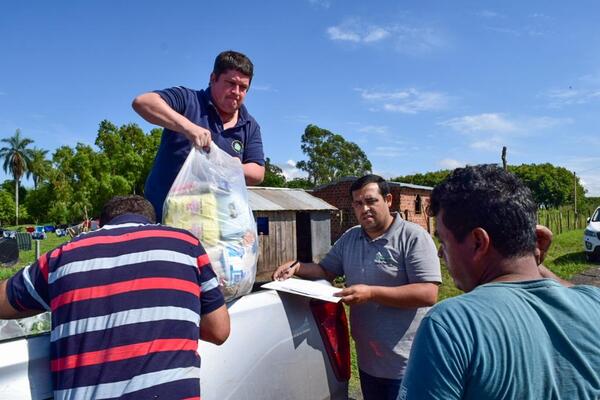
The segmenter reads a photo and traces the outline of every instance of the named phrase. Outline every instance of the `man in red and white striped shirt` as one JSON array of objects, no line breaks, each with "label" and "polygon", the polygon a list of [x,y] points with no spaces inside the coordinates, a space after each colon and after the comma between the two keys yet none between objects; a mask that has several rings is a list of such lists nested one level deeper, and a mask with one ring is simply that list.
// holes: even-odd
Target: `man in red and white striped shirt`
[{"label": "man in red and white striped shirt", "polygon": [[153,206],[140,196],[115,197],[106,204],[102,212],[99,230],[79,235],[71,241],[43,255],[33,264],[21,270],[8,280],[0,283],[0,318],[20,318],[46,311],[52,312],[51,361],[55,399],[200,399],[198,339],[220,344],[228,338],[230,326],[229,315],[207,255],[198,240],[189,232],[156,224]]}]

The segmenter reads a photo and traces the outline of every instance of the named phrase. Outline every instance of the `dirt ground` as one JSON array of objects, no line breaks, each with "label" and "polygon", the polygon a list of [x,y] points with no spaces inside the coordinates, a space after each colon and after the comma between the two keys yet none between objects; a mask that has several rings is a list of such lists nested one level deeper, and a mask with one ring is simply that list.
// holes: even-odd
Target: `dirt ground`
[{"label": "dirt ground", "polygon": [[600,287],[600,266],[596,266],[580,274],[574,276],[571,280],[574,284],[582,284],[591,285],[595,286]]}]

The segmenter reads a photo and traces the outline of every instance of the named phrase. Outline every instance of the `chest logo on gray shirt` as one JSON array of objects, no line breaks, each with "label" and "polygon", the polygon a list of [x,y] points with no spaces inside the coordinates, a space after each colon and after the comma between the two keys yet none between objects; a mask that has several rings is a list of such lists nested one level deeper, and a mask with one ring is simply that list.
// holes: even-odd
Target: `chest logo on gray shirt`
[{"label": "chest logo on gray shirt", "polygon": [[240,153],[241,153],[243,149],[243,145],[241,141],[237,140],[234,140],[231,144],[232,147],[235,152]]}]

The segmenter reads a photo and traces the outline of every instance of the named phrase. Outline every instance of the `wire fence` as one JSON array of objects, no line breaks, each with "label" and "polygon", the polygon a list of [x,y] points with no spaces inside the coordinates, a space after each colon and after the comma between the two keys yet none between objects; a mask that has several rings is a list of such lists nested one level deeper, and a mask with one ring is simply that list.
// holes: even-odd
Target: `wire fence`
[{"label": "wire fence", "polygon": [[538,210],[538,214],[537,217],[538,223],[546,226],[555,234],[559,234],[563,232],[571,230],[584,229],[587,225],[587,218],[590,217],[594,210],[590,208],[591,209],[578,210],[577,214],[573,209],[544,209]]}]

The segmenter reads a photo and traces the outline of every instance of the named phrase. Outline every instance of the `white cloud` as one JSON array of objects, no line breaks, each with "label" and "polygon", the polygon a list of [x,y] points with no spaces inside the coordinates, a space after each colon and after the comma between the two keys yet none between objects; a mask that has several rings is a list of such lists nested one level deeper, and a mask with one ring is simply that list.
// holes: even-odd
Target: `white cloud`
[{"label": "white cloud", "polygon": [[309,0],[309,2],[311,5],[327,9],[331,6],[331,2],[327,0]]},{"label": "white cloud", "polygon": [[361,93],[361,97],[365,100],[378,105],[370,110],[378,110],[380,109],[391,112],[396,112],[408,114],[415,114],[424,111],[440,110],[446,108],[450,99],[446,94],[439,92],[435,92],[421,91],[413,88],[397,91],[376,91],[365,89],[358,89],[354,89]]},{"label": "white cloud", "polygon": [[494,136],[495,137],[483,138],[480,140],[476,140],[472,142],[469,146],[470,148],[478,150],[491,151],[497,151],[506,145],[506,141],[500,137]]},{"label": "white cloud", "polygon": [[291,180],[295,178],[303,178],[307,177],[307,173],[304,171],[296,168],[296,161],[290,159],[284,164],[274,164],[282,169],[282,173],[287,181]]},{"label": "white cloud", "polygon": [[364,43],[375,42],[381,40],[385,38],[390,35],[390,32],[382,28],[380,28],[376,27],[366,35],[363,39]]},{"label": "white cloud", "polygon": [[283,117],[285,120],[290,121],[301,123],[307,123],[307,124],[311,122],[311,118],[309,116],[305,115],[288,115]]},{"label": "white cloud", "polygon": [[329,27],[327,30],[330,39],[333,40],[347,41],[356,42],[361,42],[362,40],[361,36],[357,33],[338,27]]},{"label": "white cloud", "polygon": [[596,197],[600,196],[600,174],[596,173],[589,173],[589,172],[580,176],[580,181],[584,187],[587,191],[587,197]]},{"label": "white cloud", "polygon": [[438,162],[439,166],[443,169],[451,169],[451,170],[456,168],[463,167],[467,164],[466,163],[453,159],[443,159]]},{"label": "white cloud", "polygon": [[448,126],[459,132],[465,133],[486,131],[499,132],[512,132],[516,130],[514,123],[508,120],[502,114],[488,113],[466,116],[455,118],[442,122],[441,125]]},{"label": "white cloud", "polygon": [[445,47],[447,41],[442,34],[438,33],[435,29],[427,27],[425,28],[416,28],[404,26],[396,27],[395,32],[396,45],[395,46],[396,50],[402,53],[413,55],[420,54],[429,53],[436,49]]},{"label": "white cloud", "polygon": [[259,91],[274,92],[278,92],[278,90],[273,88],[272,87],[270,84],[262,85],[254,84],[251,86],[251,90]]},{"label": "white cloud", "polygon": [[526,130],[542,130],[551,128],[562,125],[569,124],[573,122],[573,120],[569,118],[540,117],[539,117],[532,117],[534,118],[529,118],[523,121],[521,121],[519,129]]},{"label": "white cloud", "polygon": [[550,106],[559,108],[565,106],[585,104],[595,101],[600,100],[600,88],[590,88],[574,89],[571,86],[567,89],[553,89],[548,91],[545,95],[550,100]]},{"label": "white cloud", "polygon": [[510,144],[517,137],[524,137],[537,135],[539,131],[545,130],[573,122],[569,119],[565,119],[549,117],[532,117],[510,118],[505,115],[497,113],[485,113],[477,115],[471,115],[455,118],[439,123],[440,125],[449,127],[455,131],[468,136],[471,140],[469,147],[473,149],[496,151],[503,146]]},{"label": "white cloud", "polygon": [[441,125],[450,127],[456,131],[462,133],[483,133],[512,134],[526,135],[533,132],[571,123],[573,121],[570,118],[538,117],[509,118],[503,114],[495,113],[484,113],[482,114],[465,116],[451,119],[440,123]]},{"label": "white cloud", "polygon": [[331,40],[348,41],[358,43],[370,43],[379,41],[384,39],[390,35],[390,31],[378,26],[371,26],[365,27],[360,24],[350,23],[340,25],[327,28],[327,32]]},{"label": "white cloud", "polygon": [[521,31],[516,29],[504,27],[486,26],[485,29],[494,32],[503,34],[507,34],[518,37],[522,35],[524,33]]},{"label": "white cloud", "polygon": [[[494,12],[495,11],[483,10],[478,15],[488,20],[489,24],[484,26],[483,29],[500,34],[518,37],[542,37],[551,33],[555,28],[553,18],[541,13],[533,13],[526,16],[508,16]],[[513,22],[520,18],[520,22]]]},{"label": "white cloud", "polygon": [[380,126],[368,125],[362,127],[358,129],[358,132],[362,133],[373,134],[378,134],[383,135],[388,133],[388,127],[386,126]]},{"label": "white cloud", "polygon": [[571,171],[575,171],[580,180],[580,182],[587,191],[587,196],[595,197],[600,195],[600,156],[592,156],[586,157],[578,156],[565,160],[564,167]]},{"label": "white cloud", "polygon": [[430,27],[415,27],[406,25],[396,24],[379,25],[369,23],[359,18],[351,18],[335,26],[330,26],[325,30],[330,40],[366,45],[379,42],[387,41],[393,44],[395,50],[405,53],[412,54],[418,54],[428,52],[436,48],[445,46],[446,42],[443,36],[434,29]]},{"label": "white cloud", "polygon": [[503,15],[498,13],[494,11],[488,10],[483,10],[477,13],[477,14],[482,17],[487,18],[496,18],[503,17]]},{"label": "white cloud", "polygon": [[596,86],[594,87],[600,86],[600,72],[597,72],[593,73],[587,74],[579,78],[578,81],[579,81],[586,85],[591,86]]},{"label": "white cloud", "polygon": [[368,154],[372,156],[383,157],[400,157],[406,154],[407,152],[406,147],[395,146],[378,146],[372,151]]},{"label": "white cloud", "polygon": [[553,19],[553,18],[545,14],[541,13],[534,13],[530,15],[531,18],[538,19],[542,19],[546,20]]}]

